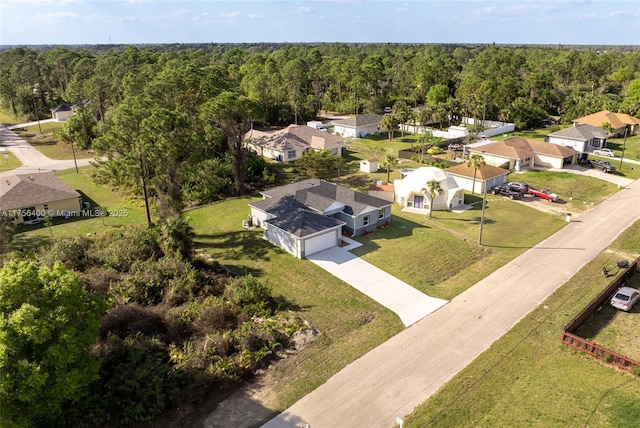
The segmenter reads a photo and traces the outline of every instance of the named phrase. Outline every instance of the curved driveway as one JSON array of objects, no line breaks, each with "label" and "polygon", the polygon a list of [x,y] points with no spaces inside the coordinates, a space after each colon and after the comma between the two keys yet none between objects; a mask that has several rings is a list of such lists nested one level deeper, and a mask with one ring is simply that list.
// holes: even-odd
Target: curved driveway
[{"label": "curved driveway", "polygon": [[[74,160],[54,160],[47,157],[23,139],[18,136],[6,127],[2,125],[0,128],[0,141],[5,146],[0,148],[2,151],[7,150],[14,154],[23,165],[15,169],[0,173],[0,177],[23,173],[58,170],[74,168]],[[77,162],[78,167],[89,165],[93,159],[78,159]],[[25,126],[30,124],[14,125],[12,128]],[[0,162],[5,161],[1,157]]]},{"label": "curved driveway", "polygon": [[593,209],[581,215],[580,221],[570,223],[566,227],[513,260],[455,298],[451,302],[366,354],[333,376],[325,383],[263,426],[267,428],[301,427],[308,422],[313,428],[356,427],[389,427],[429,397],[563,284],[584,265],[600,253],[624,230],[640,218],[640,180],[637,180]]}]

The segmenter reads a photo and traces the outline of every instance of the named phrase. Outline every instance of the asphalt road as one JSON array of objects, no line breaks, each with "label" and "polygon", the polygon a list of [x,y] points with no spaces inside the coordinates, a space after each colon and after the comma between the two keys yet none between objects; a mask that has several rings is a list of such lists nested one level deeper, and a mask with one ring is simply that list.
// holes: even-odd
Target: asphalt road
[{"label": "asphalt road", "polygon": [[640,180],[637,180],[553,235],[529,250],[455,298],[450,303],[408,328],[346,367],[322,385],[262,427],[269,428],[303,427],[307,423],[314,428],[371,427],[389,427],[395,425],[397,417],[403,417],[428,398],[562,285],[583,266],[601,252],[624,230],[640,218]]},{"label": "asphalt road", "polygon": [[[74,160],[55,160],[48,158],[27,142],[8,129],[4,126],[0,126],[0,141],[4,147],[0,147],[1,151],[7,150],[14,154],[20,161],[23,164],[18,168],[0,173],[0,177],[11,175],[74,168]],[[91,159],[78,159],[77,162],[78,167],[89,165]],[[5,162],[4,158],[0,156],[0,162]],[[15,125],[18,127],[27,125]]]}]

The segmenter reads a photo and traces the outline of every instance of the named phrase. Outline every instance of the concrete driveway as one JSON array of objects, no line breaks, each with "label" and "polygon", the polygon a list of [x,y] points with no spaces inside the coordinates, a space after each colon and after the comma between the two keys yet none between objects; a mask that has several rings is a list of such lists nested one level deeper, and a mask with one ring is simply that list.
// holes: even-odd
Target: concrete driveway
[{"label": "concrete driveway", "polygon": [[570,223],[558,232],[513,260],[455,298],[447,305],[406,329],[352,363],[333,376],[325,383],[263,426],[267,428],[301,427],[308,422],[313,428],[336,427],[391,427],[398,417],[403,417],[433,394],[452,377],[464,368],[579,270],[608,246],[615,237],[640,218],[640,180],[637,180],[591,210],[583,214],[580,221]]},{"label": "concrete driveway", "polygon": [[348,251],[359,244],[355,241],[343,239],[351,244],[347,247],[335,247],[311,255],[306,258],[397,314],[405,326],[410,326],[447,303],[445,300],[428,296],[384,271],[352,254]]}]

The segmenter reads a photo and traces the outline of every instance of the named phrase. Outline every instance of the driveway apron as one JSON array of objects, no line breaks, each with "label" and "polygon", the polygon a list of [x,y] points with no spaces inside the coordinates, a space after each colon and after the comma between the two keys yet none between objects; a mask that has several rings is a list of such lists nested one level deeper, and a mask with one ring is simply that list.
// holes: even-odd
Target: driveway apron
[{"label": "driveway apron", "polygon": [[335,247],[308,256],[307,259],[319,266],[397,314],[405,326],[410,326],[447,303],[446,300],[430,297],[384,271],[353,255],[345,248]]}]

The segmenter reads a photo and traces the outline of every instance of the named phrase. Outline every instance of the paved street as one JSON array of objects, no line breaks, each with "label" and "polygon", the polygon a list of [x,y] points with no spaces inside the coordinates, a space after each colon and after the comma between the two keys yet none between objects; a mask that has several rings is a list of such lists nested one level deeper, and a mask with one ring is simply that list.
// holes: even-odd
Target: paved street
[{"label": "paved street", "polygon": [[[20,161],[23,165],[13,170],[0,173],[0,177],[17,174],[74,168],[74,160],[56,160],[48,158],[35,148],[4,126],[0,126],[0,140],[5,147],[0,147],[2,151],[7,150],[14,154]],[[78,167],[89,165],[91,159],[77,159]],[[18,127],[29,125],[27,124],[13,126]],[[0,156],[0,162],[5,161]]]},{"label": "paved street", "polygon": [[408,328],[346,367],[322,385],[266,424],[265,428],[302,427],[307,422],[312,428],[360,427],[389,427],[429,397],[563,284],[579,269],[605,249],[616,236],[640,218],[640,180],[637,180],[553,235],[529,250],[455,298],[450,303]]}]

